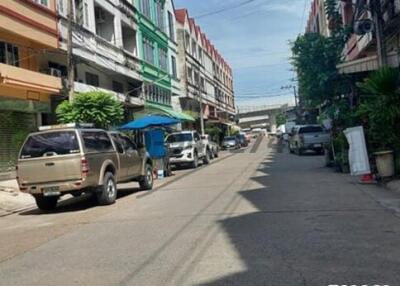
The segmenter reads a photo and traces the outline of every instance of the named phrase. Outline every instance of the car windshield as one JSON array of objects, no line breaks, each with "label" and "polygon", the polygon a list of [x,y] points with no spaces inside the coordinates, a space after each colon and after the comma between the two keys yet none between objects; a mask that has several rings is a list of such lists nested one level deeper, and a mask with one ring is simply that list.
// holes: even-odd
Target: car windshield
[{"label": "car windshield", "polygon": [[323,128],[319,126],[305,126],[307,127],[302,127],[299,131],[300,134],[309,133],[314,133],[323,132]]},{"label": "car windshield", "polygon": [[28,138],[21,151],[20,159],[22,159],[42,157],[48,155],[63,155],[79,153],[80,150],[76,134],[74,131],[57,131],[59,132],[54,132],[39,134],[32,135]]},{"label": "car windshield", "polygon": [[181,134],[172,134],[167,138],[167,142],[170,143],[174,143],[183,142],[192,141],[193,139],[192,134],[190,133],[183,133]]},{"label": "car windshield", "polygon": [[226,137],[225,136],[224,141],[233,141],[237,139],[234,137]]}]

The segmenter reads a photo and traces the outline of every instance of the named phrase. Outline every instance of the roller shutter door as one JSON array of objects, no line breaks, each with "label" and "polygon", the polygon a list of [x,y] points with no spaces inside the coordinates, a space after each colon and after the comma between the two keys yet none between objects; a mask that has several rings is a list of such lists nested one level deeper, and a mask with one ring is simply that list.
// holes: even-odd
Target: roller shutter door
[{"label": "roller shutter door", "polygon": [[28,113],[6,111],[0,110],[0,172],[6,172],[11,171],[15,169],[15,165],[19,151],[21,145],[27,134],[35,130],[37,125],[36,114]]}]

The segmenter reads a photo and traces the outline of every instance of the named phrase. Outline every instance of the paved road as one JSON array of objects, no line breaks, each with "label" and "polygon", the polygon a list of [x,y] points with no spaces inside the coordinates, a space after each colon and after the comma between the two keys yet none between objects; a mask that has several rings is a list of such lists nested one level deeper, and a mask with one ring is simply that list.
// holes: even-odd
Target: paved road
[{"label": "paved road", "polygon": [[280,285],[284,286],[353,284],[360,285],[400,285],[400,219],[378,203],[345,175],[336,174],[323,167],[322,157],[313,156],[294,156],[265,140],[257,147],[235,155],[188,175],[156,192],[126,196],[110,207],[96,207],[84,202],[53,214],[44,215],[35,211],[7,217],[0,221],[0,285],[237,285]]}]

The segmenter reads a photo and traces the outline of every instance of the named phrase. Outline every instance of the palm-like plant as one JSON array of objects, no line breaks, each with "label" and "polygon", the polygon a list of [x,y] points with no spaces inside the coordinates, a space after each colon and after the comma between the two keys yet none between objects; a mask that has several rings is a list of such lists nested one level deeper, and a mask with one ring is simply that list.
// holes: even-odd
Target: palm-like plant
[{"label": "palm-like plant", "polygon": [[358,114],[367,121],[367,133],[370,145],[372,143],[372,148],[378,150],[390,148],[396,149],[400,144],[400,133],[398,132],[400,127],[400,93],[399,89],[400,79],[400,75],[399,70],[387,67],[384,67],[375,72],[363,82],[358,84],[359,88],[365,93],[362,97],[362,101],[358,109]]}]

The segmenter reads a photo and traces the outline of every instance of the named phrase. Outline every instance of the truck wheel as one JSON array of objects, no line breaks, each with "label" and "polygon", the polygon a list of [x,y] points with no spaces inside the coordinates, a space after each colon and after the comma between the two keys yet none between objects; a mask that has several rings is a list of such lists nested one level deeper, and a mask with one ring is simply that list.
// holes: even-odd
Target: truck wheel
[{"label": "truck wheel", "polygon": [[37,205],[39,209],[46,211],[50,211],[55,209],[57,205],[57,202],[59,197],[46,197],[42,195],[37,195],[39,196],[35,196],[35,200]]},{"label": "truck wheel", "polygon": [[219,150],[217,149],[214,155],[215,158],[218,158],[219,156]]},{"label": "truck wheel", "polygon": [[117,187],[113,173],[107,172],[104,177],[103,181],[103,185],[99,186],[97,193],[96,191],[96,196],[97,200],[100,205],[109,205],[114,203],[116,199],[117,193]]},{"label": "truck wheel", "polygon": [[203,159],[203,163],[205,164],[209,164],[210,162],[210,160],[211,154],[209,150],[206,150],[206,153]]},{"label": "truck wheel", "polygon": [[198,167],[198,156],[196,152],[194,152],[193,158],[193,162],[191,163],[191,167],[195,169]]},{"label": "truck wheel", "polygon": [[151,190],[153,187],[153,171],[151,165],[147,164],[146,163],[145,171],[145,175],[139,181],[140,189],[143,190]]}]

